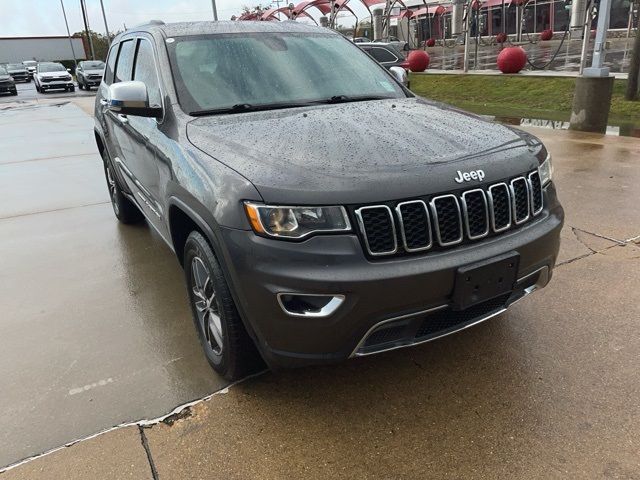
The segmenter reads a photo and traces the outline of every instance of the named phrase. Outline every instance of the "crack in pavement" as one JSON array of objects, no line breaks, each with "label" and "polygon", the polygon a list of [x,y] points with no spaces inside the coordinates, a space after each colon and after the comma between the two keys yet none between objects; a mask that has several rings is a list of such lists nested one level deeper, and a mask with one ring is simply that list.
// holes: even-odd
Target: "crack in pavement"
[{"label": "crack in pavement", "polygon": [[144,427],[138,424],[138,429],[140,434],[141,440],[142,445],[145,451],[151,472],[153,480],[158,480],[159,477],[158,474],[146,436],[144,432],[144,428],[151,428],[149,427]]},{"label": "crack in pavement", "polygon": [[99,202],[86,204],[60,208],[35,212],[26,213],[9,216],[4,217],[0,217],[0,221],[13,219],[27,216],[44,214],[62,211],[74,209],[94,206],[108,204],[112,202],[108,201],[105,201],[103,202]]},{"label": "crack in pavement", "polygon": [[145,428],[150,428],[170,418],[175,418],[180,415],[183,411],[201,403],[206,402],[218,395],[227,394],[231,388],[239,384],[262,375],[268,371],[265,369],[232,383],[221,389],[198,399],[182,404],[176,407],[168,413],[159,417],[151,419],[143,419],[136,421],[122,423],[100,431],[85,437],[73,440],[61,446],[53,448],[49,450],[17,461],[4,467],[0,467],[0,474],[18,467],[22,465],[82,442],[98,437],[109,432],[128,427],[135,426]]}]

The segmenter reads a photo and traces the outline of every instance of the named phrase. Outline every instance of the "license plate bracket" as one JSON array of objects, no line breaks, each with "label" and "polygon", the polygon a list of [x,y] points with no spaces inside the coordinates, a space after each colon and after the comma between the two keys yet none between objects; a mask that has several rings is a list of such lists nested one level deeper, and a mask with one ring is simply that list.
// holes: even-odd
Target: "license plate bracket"
[{"label": "license plate bracket", "polygon": [[512,291],[516,282],[520,255],[516,252],[509,252],[502,255],[458,268],[456,275],[452,299],[454,310],[462,310]]}]

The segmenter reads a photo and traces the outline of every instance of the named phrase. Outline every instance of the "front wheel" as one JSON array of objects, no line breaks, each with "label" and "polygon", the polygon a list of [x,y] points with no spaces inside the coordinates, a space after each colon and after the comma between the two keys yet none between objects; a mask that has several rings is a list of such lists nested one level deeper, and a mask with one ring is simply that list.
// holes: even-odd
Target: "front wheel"
[{"label": "front wheel", "polygon": [[223,272],[208,242],[201,233],[194,231],[189,236],[184,247],[184,270],[194,322],[207,360],[215,371],[230,381],[239,379],[257,370],[262,364],[262,360],[239,315]]},{"label": "front wheel", "polygon": [[125,196],[118,184],[117,179],[109,162],[105,162],[105,176],[114,213],[119,221],[125,224],[131,224],[140,222],[143,218],[143,216],[139,209]]}]

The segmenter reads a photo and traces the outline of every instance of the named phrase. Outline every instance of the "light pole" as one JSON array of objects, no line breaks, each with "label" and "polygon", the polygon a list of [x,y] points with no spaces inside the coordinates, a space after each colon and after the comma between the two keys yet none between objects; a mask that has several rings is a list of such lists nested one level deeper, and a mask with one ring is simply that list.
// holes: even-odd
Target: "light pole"
[{"label": "light pole", "polygon": [[214,21],[218,21],[218,17],[216,5],[216,1],[214,0],[212,0],[212,6]]},{"label": "light pole", "polygon": [[111,45],[110,44],[110,35],[105,12],[103,2],[103,0],[100,0],[100,3],[103,17],[106,34],[107,40],[107,46]]},{"label": "light pole", "polygon": [[75,69],[77,69],[77,61],[75,51],[73,46],[72,37],[71,37],[67,19],[66,12],[64,7],[63,0],[60,0],[62,10],[68,36],[72,54],[73,56]]},{"label": "light pole", "polygon": [[91,57],[92,60],[95,60],[95,53],[92,38],[90,31],[86,9],[85,0],[80,0],[80,2],[83,18],[85,29],[86,34],[89,42]]}]

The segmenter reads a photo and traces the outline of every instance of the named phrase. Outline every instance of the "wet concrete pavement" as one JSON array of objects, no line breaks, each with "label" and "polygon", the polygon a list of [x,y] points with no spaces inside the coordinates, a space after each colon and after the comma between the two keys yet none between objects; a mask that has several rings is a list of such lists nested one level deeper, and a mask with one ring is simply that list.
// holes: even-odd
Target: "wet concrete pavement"
[{"label": "wet concrete pavement", "polygon": [[[640,466],[640,337],[636,331],[640,316],[640,140],[531,128],[554,154],[555,178],[567,215],[559,264],[549,287],[527,298],[498,318],[436,342],[327,367],[262,374],[152,426],[121,428],[30,462],[2,474],[7,478],[54,478],[59,471],[69,478],[243,478],[639,478]],[[6,406],[0,421],[0,466],[124,420],[159,416],[186,399],[212,392],[221,386],[200,355],[187,309],[178,265],[162,242],[145,227],[120,227],[115,223],[104,193],[98,157],[77,147],[77,153],[88,157],[68,168],[79,172],[60,191],[50,190],[24,207],[14,205],[22,195],[11,181],[0,186],[12,198],[0,207],[1,292],[3,335],[0,339],[0,374],[10,388],[0,390],[0,404]],[[0,167],[0,183],[10,168],[32,168],[32,174],[46,177],[72,159],[12,161]],[[77,128],[90,130],[90,121],[74,108],[63,110]],[[5,137],[6,116],[0,113],[0,137]],[[72,202],[62,192],[76,190]]]},{"label": "wet concrete pavement", "polygon": [[1,312],[0,375],[6,388],[0,389],[0,466],[122,422],[162,415],[177,405],[198,398],[224,385],[202,357],[187,305],[181,270],[171,251],[146,226],[124,228],[117,223],[111,209],[100,159],[93,140],[93,120],[74,104],[59,106],[22,107],[0,112],[0,298]]}]

